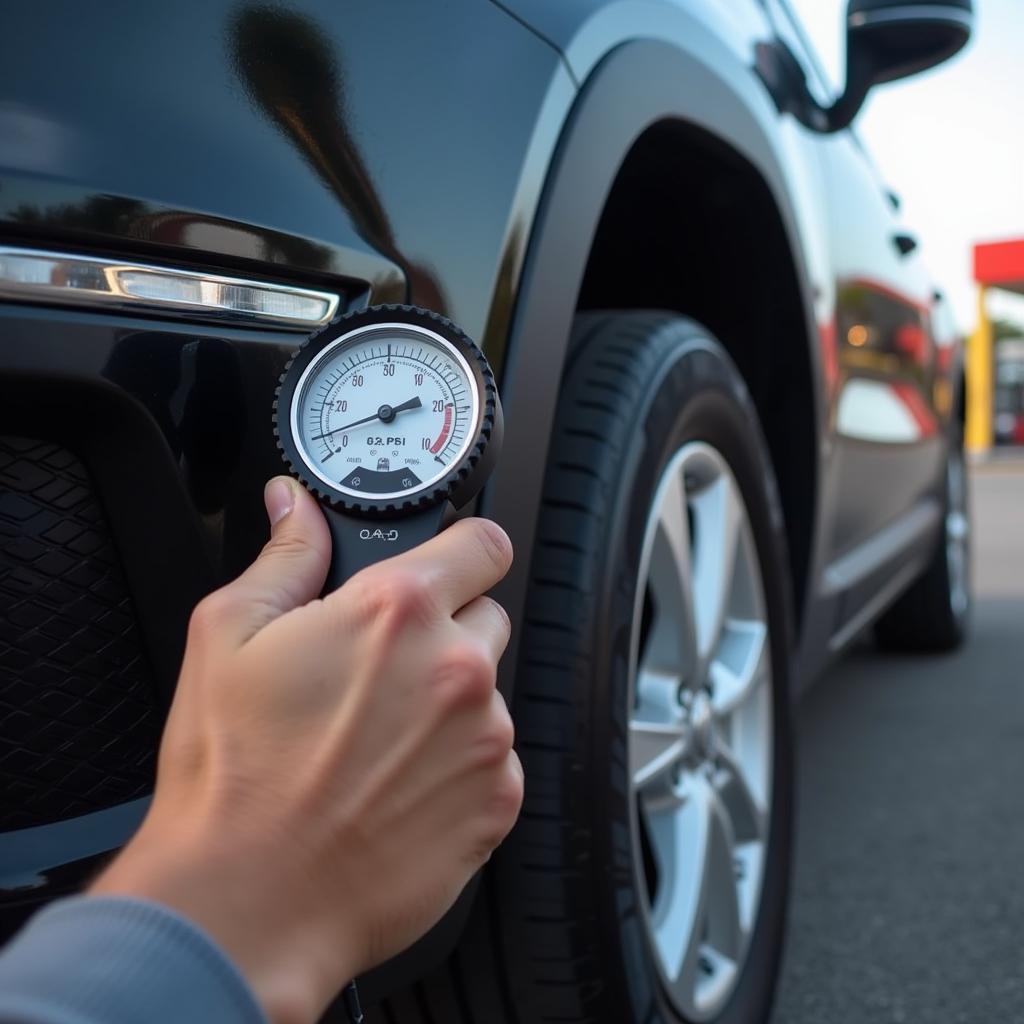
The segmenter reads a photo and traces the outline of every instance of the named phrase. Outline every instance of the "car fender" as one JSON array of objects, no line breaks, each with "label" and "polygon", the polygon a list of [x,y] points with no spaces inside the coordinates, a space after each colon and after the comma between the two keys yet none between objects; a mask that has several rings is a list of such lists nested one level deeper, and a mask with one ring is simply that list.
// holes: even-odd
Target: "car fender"
[{"label": "car fender", "polygon": [[[483,498],[482,511],[508,527],[520,558],[496,593],[516,624],[524,617],[527,580],[548,447],[577,296],[601,212],[624,158],[645,129],[659,122],[674,119],[695,125],[716,137],[757,168],[775,198],[801,287],[814,388],[815,422],[820,425],[826,417],[822,362],[816,320],[824,319],[815,282],[829,280],[822,218],[815,216],[823,197],[813,162],[802,149],[809,144],[803,130],[789,119],[781,121],[763,84],[708,25],[678,9],[670,19],[663,4],[623,3],[603,8],[582,23],[563,51],[571,74],[581,77],[580,91],[562,127],[530,233],[502,375],[502,394],[506,417],[506,444],[499,467]],[[499,683],[506,696],[512,693],[518,632],[515,628]]]}]

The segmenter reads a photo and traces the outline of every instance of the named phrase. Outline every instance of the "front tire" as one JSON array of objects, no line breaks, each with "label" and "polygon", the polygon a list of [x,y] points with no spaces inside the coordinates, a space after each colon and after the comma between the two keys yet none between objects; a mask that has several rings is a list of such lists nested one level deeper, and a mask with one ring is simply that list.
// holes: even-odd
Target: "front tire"
[{"label": "front tire", "polygon": [[495,879],[509,980],[522,1021],[762,1021],[770,1008],[783,930],[791,822],[790,609],[781,516],[769,461],[754,409],[739,374],[721,347],[700,326],[668,313],[611,313],[580,316],[551,444],[513,710],[528,784],[522,822],[497,856]]},{"label": "front tire", "polygon": [[[683,1020],[749,1024],[768,1018],[782,943],[790,852],[792,766],[789,691],[791,616],[781,512],[759,423],[741,377],[720,345],[696,324],[669,313],[613,312],[578,316],[550,445],[512,707],[527,786],[522,818],[489,864],[464,937],[444,968],[388,1002],[382,1018],[391,1024],[541,1024],[676,1024]],[[672,835],[659,835],[658,808],[665,809]]]}]

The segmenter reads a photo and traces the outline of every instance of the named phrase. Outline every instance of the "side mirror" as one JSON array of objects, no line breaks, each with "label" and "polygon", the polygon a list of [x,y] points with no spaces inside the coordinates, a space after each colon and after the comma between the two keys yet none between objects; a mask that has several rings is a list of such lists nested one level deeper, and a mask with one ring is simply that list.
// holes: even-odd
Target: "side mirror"
[{"label": "side mirror", "polygon": [[870,88],[874,85],[905,77],[930,68],[948,59],[962,49],[970,37],[973,20],[973,0],[849,0],[847,8],[847,68],[845,89],[834,105],[826,111],[827,131],[836,131],[848,126],[859,110]]}]

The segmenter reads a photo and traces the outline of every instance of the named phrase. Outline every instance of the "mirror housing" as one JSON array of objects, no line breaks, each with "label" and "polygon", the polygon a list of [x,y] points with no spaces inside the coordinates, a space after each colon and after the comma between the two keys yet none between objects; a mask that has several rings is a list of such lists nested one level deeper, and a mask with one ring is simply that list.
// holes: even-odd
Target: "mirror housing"
[{"label": "mirror housing", "polygon": [[935,66],[956,54],[969,40],[973,22],[973,0],[849,0],[847,8],[847,29],[846,40],[847,66],[845,90],[833,106],[826,111],[827,131],[834,132],[847,127],[853,120],[872,86],[908,76]]}]

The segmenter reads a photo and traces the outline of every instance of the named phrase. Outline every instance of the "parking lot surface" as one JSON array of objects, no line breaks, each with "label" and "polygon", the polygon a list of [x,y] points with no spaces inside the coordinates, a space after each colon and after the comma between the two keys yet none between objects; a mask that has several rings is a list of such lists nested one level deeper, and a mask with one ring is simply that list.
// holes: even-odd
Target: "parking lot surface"
[{"label": "parking lot surface", "polygon": [[844,1024],[848,1022],[972,1022],[1024,1019],[1024,459],[1000,458],[977,468],[973,474],[975,606],[970,642],[953,656],[917,658],[880,655],[867,642],[838,665],[808,694],[798,713],[800,743],[799,816],[789,938],[773,1024]]}]

